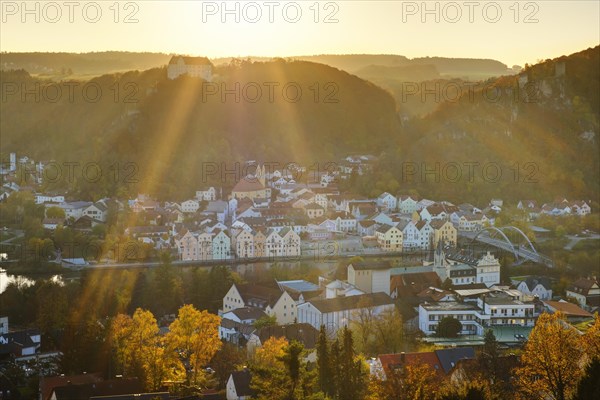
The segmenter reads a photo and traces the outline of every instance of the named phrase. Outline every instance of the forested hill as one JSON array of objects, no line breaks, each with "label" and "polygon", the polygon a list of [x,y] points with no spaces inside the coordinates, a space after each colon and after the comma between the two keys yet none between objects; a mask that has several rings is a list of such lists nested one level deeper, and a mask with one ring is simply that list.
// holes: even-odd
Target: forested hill
[{"label": "forested hill", "polygon": [[[0,114],[3,151],[25,152],[36,159],[74,161],[136,162],[140,179],[152,179],[151,185],[166,196],[187,186],[191,188],[199,186],[202,162],[232,162],[256,158],[266,161],[283,162],[336,161],[341,154],[358,151],[379,152],[398,140],[400,125],[394,100],[390,94],[373,84],[342,71],[320,64],[299,61],[289,62],[280,60],[266,63],[245,63],[219,68],[215,72],[214,84],[208,85],[199,79],[184,77],[168,81],[165,68],[102,76],[74,87],[73,102],[67,94],[69,82],[62,82],[63,95],[56,103],[47,99],[58,84],[41,82],[24,72],[3,72],[1,76],[4,101]],[[7,92],[15,87],[20,88],[22,83],[31,88],[39,84],[41,97],[13,95]],[[95,96],[98,87],[103,95],[95,102],[88,99]]]},{"label": "forested hill", "polygon": [[[265,62],[239,61],[216,67],[211,85],[194,78],[167,79],[165,68],[106,75],[83,82],[62,81],[63,94],[55,101],[51,99],[56,85],[22,71],[2,72],[2,107],[0,113],[3,152],[14,151],[28,154],[36,159],[81,162],[102,160],[105,164],[133,162],[138,166],[139,185],[126,185],[134,193],[141,188],[164,198],[190,196],[192,188],[202,185],[202,165],[206,162],[233,162],[254,159],[269,161],[306,163],[336,161],[348,153],[369,153],[382,156],[374,175],[351,183],[351,189],[370,195],[383,191],[414,190],[430,197],[461,201],[468,197],[485,201],[494,196],[510,198],[529,197],[549,198],[558,197],[597,199],[600,189],[599,136],[600,104],[599,47],[530,66],[521,75],[510,75],[460,87],[466,90],[460,100],[446,99],[443,90],[433,104],[438,108],[422,117],[404,118],[407,102],[370,82],[330,66],[304,61],[277,60]],[[464,177],[457,182],[427,179],[406,180],[401,171],[407,162],[427,163],[429,167],[454,162],[498,165],[504,175],[500,181],[482,180],[481,169],[473,182]],[[118,184],[77,184],[83,195],[94,197],[125,189]],[[19,93],[23,83],[30,88],[39,85],[40,98]],[[403,73],[418,73],[410,68],[388,67]],[[365,69],[373,75],[381,74],[380,67]],[[70,87],[74,87],[73,99],[68,95]],[[94,96],[98,88],[102,94],[97,100]],[[436,73],[431,67],[425,73]]]},{"label": "forested hill", "polygon": [[[13,53],[5,52],[0,54],[0,70],[23,69],[32,74],[45,76],[56,79],[62,79],[71,76],[78,78],[134,70],[143,70],[162,67],[168,63],[172,55],[163,53],[150,53],[108,51],[104,52],[76,53],[49,53],[35,52]],[[330,55],[319,55],[289,56],[290,59],[313,62],[327,65],[353,73],[370,66],[387,67],[415,67],[432,66],[438,70],[440,74],[450,77],[486,77],[504,75],[507,71],[507,66],[499,61],[486,59],[427,57],[410,59],[402,55],[386,54],[364,54]],[[225,57],[210,60],[216,65],[228,64],[235,58]],[[267,62],[273,59],[269,57],[247,57],[251,61]],[[391,70],[392,76],[395,71]]]},{"label": "forested hill", "polygon": [[[503,181],[479,185],[465,184],[453,184],[439,190],[454,191],[455,196],[464,195],[465,190],[475,193],[483,191],[489,196],[506,196],[516,198],[530,194],[541,199],[548,196],[597,199],[600,192],[599,132],[600,110],[600,46],[531,66],[520,75],[508,76],[480,83],[475,89],[466,91],[459,101],[442,101],[436,111],[406,126],[402,138],[401,151],[390,159],[436,162],[479,162],[481,166],[489,162],[499,163],[504,174]],[[516,162],[520,169],[515,179]],[[428,189],[436,192],[435,184]]]}]

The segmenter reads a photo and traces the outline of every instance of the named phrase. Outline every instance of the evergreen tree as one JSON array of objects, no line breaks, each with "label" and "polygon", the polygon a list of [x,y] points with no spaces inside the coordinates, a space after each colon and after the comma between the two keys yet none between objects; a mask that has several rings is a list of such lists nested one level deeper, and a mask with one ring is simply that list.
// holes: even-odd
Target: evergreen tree
[{"label": "evergreen tree", "polygon": [[320,390],[331,397],[333,396],[332,377],[333,373],[329,350],[329,341],[327,335],[325,326],[321,325],[317,346],[317,363],[319,383]]}]

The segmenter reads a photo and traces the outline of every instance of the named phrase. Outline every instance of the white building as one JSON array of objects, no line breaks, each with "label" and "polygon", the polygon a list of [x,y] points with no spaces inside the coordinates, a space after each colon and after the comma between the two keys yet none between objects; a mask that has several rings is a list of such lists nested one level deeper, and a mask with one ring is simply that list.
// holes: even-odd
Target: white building
[{"label": "white building", "polygon": [[180,208],[183,213],[194,213],[198,211],[199,207],[199,202],[196,200],[191,200],[191,199],[185,201],[181,203]]},{"label": "white building", "polygon": [[[471,334],[482,335],[487,327],[494,326],[520,326],[533,327],[537,316],[534,303],[522,300],[523,294],[515,290],[485,289],[474,299],[469,300],[465,298],[463,302],[443,302],[427,303],[419,305],[419,329],[428,335],[434,334],[440,321],[446,317],[452,317],[460,321],[462,325],[461,334]],[[469,295],[470,290],[458,290],[456,295]]]},{"label": "white building", "polygon": [[212,72],[213,64],[205,57],[196,57],[174,56],[171,59],[167,68],[167,75],[170,80],[175,79],[181,75],[187,74],[189,77],[201,78],[207,81],[212,81]]},{"label": "white building", "polygon": [[340,329],[348,326],[354,319],[358,318],[361,312],[367,312],[374,316],[379,315],[386,310],[393,310],[395,306],[394,301],[390,296],[385,293],[380,292],[376,293],[366,294],[347,297],[339,297],[330,299],[310,300],[302,304],[298,305],[298,323],[307,323],[319,330],[323,324],[328,331],[334,334]]},{"label": "white building", "polygon": [[383,261],[377,262],[361,262],[349,264],[347,268],[348,274],[348,283],[354,286],[365,293],[373,293],[382,292],[388,295],[390,294],[390,280],[391,266],[389,262]]}]

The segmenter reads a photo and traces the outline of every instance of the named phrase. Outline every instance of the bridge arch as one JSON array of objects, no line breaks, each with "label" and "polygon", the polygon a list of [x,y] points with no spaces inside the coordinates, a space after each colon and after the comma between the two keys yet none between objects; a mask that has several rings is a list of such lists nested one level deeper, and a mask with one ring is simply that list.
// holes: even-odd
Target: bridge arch
[{"label": "bridge arch", "polygon": [[486,227],[477,232],[477,233],[473,238],[471,241],[472,244],[482,233],[491,231],[499,233],[507,244],[511,247],[516,260],[520,259],[519,258],[519,255],[517,250],[516,250],[514,245],[502,230],[497,227],[493,226],[489,226],[491,227]]}]

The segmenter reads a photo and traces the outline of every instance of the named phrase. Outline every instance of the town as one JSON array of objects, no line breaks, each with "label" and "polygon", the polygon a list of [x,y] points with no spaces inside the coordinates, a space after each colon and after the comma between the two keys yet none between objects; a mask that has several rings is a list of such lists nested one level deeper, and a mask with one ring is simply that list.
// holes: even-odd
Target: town
[{"label": "town", "polygon": [[[440,380],[456,380],[466,373],[463,365],[477,362],[476,349],[489,345],[489,334],[500,349],[522,349],[542,314],[560,315],[575,330],[590,330],[600,305],[599,276],[581,274],[556,294],[556,279],[542,275],[510,276],[500,272],[524,263],[554,268],[553,260],[537,251],[529,237],[551,232],[533,224],[541,220],[585,219],[593,215],[590,201],[562,199],[539,205],[535,200],[521,200],[509,206],[501,199],[492,199],[485,207],[421,198],[415,193],[393,194],[385,192],[373,199],[339,191],[337,184],[355,174],[368,174],[377,158],[371,155],[350,155],[319,173],[307,174],[307,168],[295,165],[288,170],[269,169],[253,160],[242,165],[246,173],[227,192],[223,186],[198,187],[194,198],[178,202],[160,202],[142,193],[133,199],[104,198],[94,202],[73,198],[67,193],[43,191],[44,163],[11,153],[7,168],[3,168],[2,204],[8,205],[17,198],[44,211],[38,222],[43,228],[42,248],[22,250],[31,242],[17,246],[11,242],[26,234],[23,229],[4,229],[2,262],[8,270],[15,261],[31,261],[53,267],[76,271],[107,271],[164,263],[156,260],[171,259],[169,268],[244,264],[337,261],[337,271],[318,270],[318,280],[273,278],[252,283],[240,280],[223,289],[216,314],[220,317],[215,332],[221,342],[252,355],[275,340],[298,341],[305,350],[305,362],[315,362],[319,356],[317,346],[322,335],[333,339],[349,329],[362,342],[359,353],[371,356],[365,362],[373,379],[383,379],[409,361],[431,366]],[[19,365],[31,365],[32,360],[50,363],[63,354],[57,350],[43,351],[39,329],[9,330],[9,317],[2,318],[2,357]],[[125,214],[129,225],[121,225],[126,247],[98,245],[95,251],[83,251],[74,243],[61,242],[57,234],[66,229],[88,237],[108,232],[97,228],[118,220],[110,213]],[[104,381],[100,375],[89,374],[39,381],[44,398],[69,398],[64,386],[72,378],[76,388],[99,395],[110,394],[113,380]],[[251,369],[230,372],[222,384],[228,400],[246,398],[256,392]],[[401,330],[397,333],[412,345],[397,345],[397,337],[375,339],[374,324]],[[123,393],[140,390],[140,381],[121,381]],[[571,238],[592,241],[600,236],[585,229]],[[29,168],[30,185],[15,183],[24,166]],[[513,368],[519,365],[516,358],[508,354],[500,358]],[[164,316],[160,323],[167,332],[172,321]],[[502,209],[513,209],[513,220],[507,219]],[[438,350],[420,351],[425,345]],[[207,389],[204,399],[214,393]]]}]

